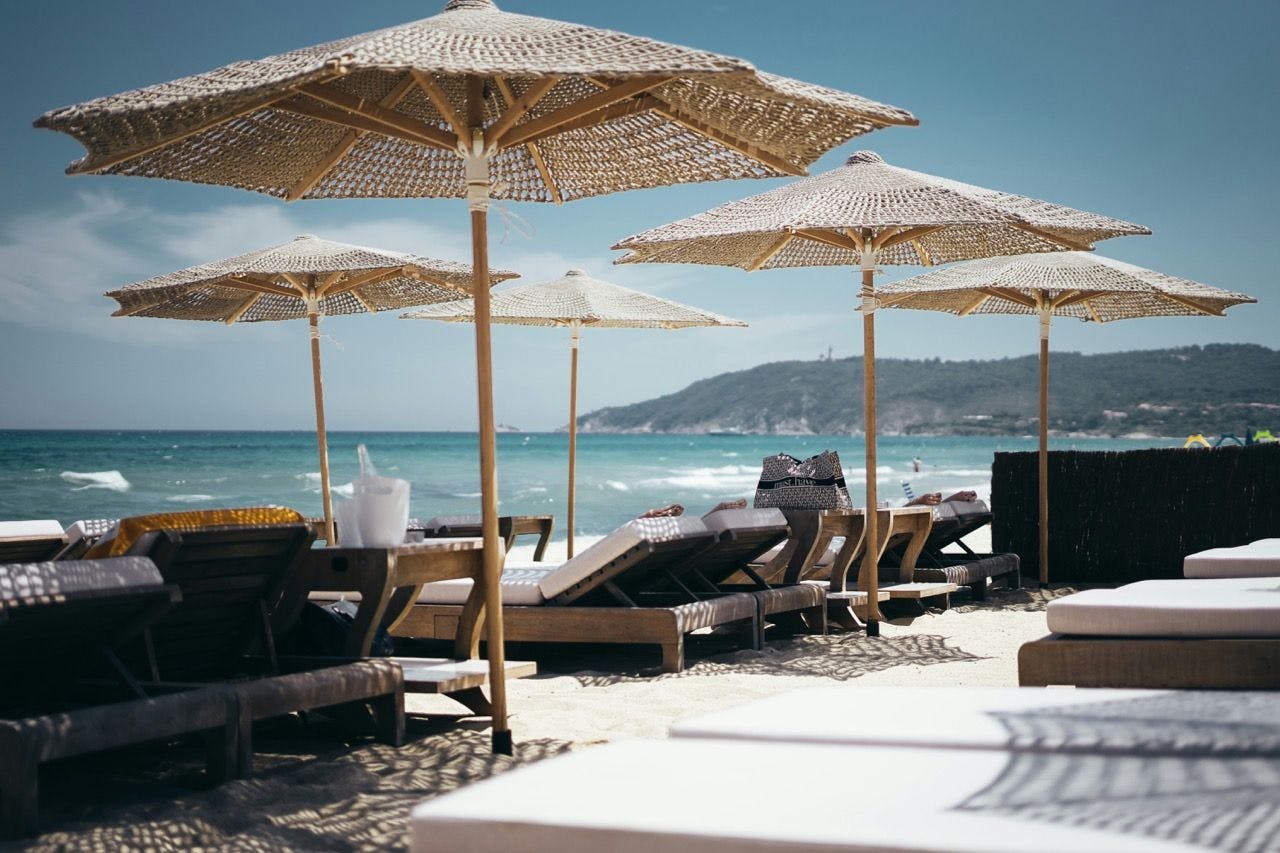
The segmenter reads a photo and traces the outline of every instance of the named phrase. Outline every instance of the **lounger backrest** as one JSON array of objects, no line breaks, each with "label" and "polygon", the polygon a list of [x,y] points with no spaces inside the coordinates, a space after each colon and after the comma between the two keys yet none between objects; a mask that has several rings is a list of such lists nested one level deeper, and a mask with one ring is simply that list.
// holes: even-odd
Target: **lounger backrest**
[{"label": "lounger backrest", "polygon": [[667,568],[679,565],[714,541],[715,536],[699,519],[690,517],[637,518],[626,523],[551,572],[539,582],[539,588],[546,599],[557,604],[581,603],[606,583],[614,583],[624,590],[646,588],[652,578],[663,574]]},{"label": "lounger backrest", "polygon": [[0,563],[38,562],[50,559],[66,544],[66,538],[61,524],[55,520],[21,520],[19,521],[0,521]]},{"label": "lounger backrest", "polygon": [[788,538],[790,530],[784,512],[775,508],[759,509],[745,508],[722,510],[708,514],[703,520],[708,529],[716,535],[715,543],[695,556],[676,572],[680,578],[699,576],[712,584],[720,584],[736,573],[749,563]]},{"label": "lounger backrest", "polygon": [[152,629],[152,639],[159,678],[169,681],[204,680],[234,676],[243,672],[243,656],[264,642],[264,613],[270,610],[302,553],[314,540],[314,532],[304,521],[290,524],[229,526],[187,531],[163,530],[144,535],[134,546],[134,553],[151,557],[166,582],[178,586],[183,600]]},{"label": "lounger backrest", "polygon": [[65,561],[0,565],[0,695],[13,687],[13,679],[38,677],[42,679],[71,677],[86,671],[99,671],[107,662],[97,650],[102,647],[115,648],[135,637],[180,598],[175,587],[166,586],[154,563],[145,557],[132,556],[92,561]]},{"label": "lounger backrest", "polygon": [[978,529],[990,523],[993,516],[985,501],[977,500],[972,502],[948,501],[938,505],[935,509],[932,527],[925,546],[925,550],[940,550]]}]

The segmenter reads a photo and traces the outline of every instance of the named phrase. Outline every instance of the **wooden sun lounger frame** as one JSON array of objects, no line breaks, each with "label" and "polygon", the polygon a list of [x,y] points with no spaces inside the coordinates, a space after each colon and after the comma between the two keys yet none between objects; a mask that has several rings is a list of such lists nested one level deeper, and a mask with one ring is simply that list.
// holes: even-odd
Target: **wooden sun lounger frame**
[{"label": "wooden sun lounger frame", "polygon": [[[915,571],[922,574],[922,580],[930,582],[950,582],[967,588],[975,601],[986,601],[988,589],[987,581],[1003,578],[1007,589],[1017,589],[1021,587],[1020,564],[1016,554],[978,554],[963,542],[963,537],[991,523],[993,514],[988,511],[983,513],[968,513],[961,517],[953,517],[934,522],[927,538],[913,562]],[[907,564],[909,555],[905,551],[906,540],[900,537],[886,545],[886,555],[890,563]],[[951,544],[959,545],[964,554],[947,553],[941,550]],[[964,568],[960,578],[954,570],[958,567]]]},{"label": "wooden sun lounger frame", "polygon": [[1081,687],[1181,689],[1280,690],[1280,638],[1199,638],[1109,637],[1052,634],[1023,645],[1018,654],[1019,684],[1025,686],[1073,685]]},{"label": "wooden sun lounger frame", "polygon": [[[594,643],[605,644],[649,644],[661,647],[663,672],[681,672],[684,667],[684,643],[686,634],[704,628],[738,624],[749,647],[760,648],[759,607],[757,600],[749,594],[733,593],[691,602],[673,603],[669,598],[640,594],[641,603],[620,588],[613,580],[640,563],[655,559],[661,563],[663,555],[695,553],[713,540],[713,533],[665,542],[644,541],[632,547],[544,605],[504,605],[503,616],[506,640],[513,642]],[[416,603],[392,632],[394,636],[444,640],[455,640],[464,614],[464,605]],[[615,601],[613,606],[596,606],[601,599]]]},{"label": "wooden sun lounger frame", "polygon": [[[518,537],[526,535],[533,535],[539,538],[532,558],[539,563],[543,560],[554,529],[554,515],[521,515],[519,516],[500,516],[499,521],[499,535],[504,541],[507,552],[511,551]],[[427,538],[448,537],[479,537],[482,532],[478,516],[475,523],[445,525],[434,531],[428,531],[421,527],[410,526],[410,531],[422,531]]]},{"label": "wooden sun lounger frame", "polygon": [[57,536],[39,535],[37,536],[17,536],[0,538],[0,564],[42,562],[53,559],[67,546],[66,535]]},{"label": "wooden sun lounger frame", "polygon": [[[33,637],[58,638],[64,642],[51,648],[41,644],[39,666],[18,677],[18,689],[24,696],[8,704],[0,721],[0,839],[30,835],[38,829],[40,763],[196,732],[208,734],[207,776],[218,782],[235,775],[240,706],[236,693],[220,687],[147,698],[115,653],[121,644],[134,640],[182,599],[178,588],[168,585],[131,589],[106,588],[54,602],[0,609],[0,632],[19,630],[15,641],[25,642]],[[76,665],[89,663],[85,653],[95,649],[117,677],[105,691],[78,683]],[[140,697],[120,702],[121,693]],[[15,690],[11,682],[4,689]]]},{"label": "wooden sun lounger frame", "polygon": [[[770,622],[790,632],[825,634],[827,629],[825,596],[820,588],[807,584],[795,583],[772,586],[752,567],[751,560],[770,550],[780,542],[791,541],[791,526],[785,522],[777,527],[742,529],[729,527],[719,532],[716,539],[682,565],[670,571],[670,580],[692,599],[731,593],[746,593],[756,599],[758,608],[759,647],[764,644],[764,632]],[[713,558],[718,561],[713,574],[709,574],[703,558]]]},{"label": "wooden sun lounger frame", "polygon": [[[295,659],[277,656],[272,613],[300,559],[314,539],[314,530],[305,523],[277,525],[218,526],[192,531],[159,530],[145,535],[129,551],[151,557],[167,582],[207,597],[223,593],[234,600],[246,586],[236,574],[189,576],[176,561],[186,546],[206,551],[218,549],[231,566],[238,551],[248,556],[255,548],[254,536],[279,535],[283,558],[262,587],[256,608],[246,607],[241,634],[234,643],[243,662],[264,670],[266,674],[245,680],[240,673],[227,671],[191,680],[184,673],[172,678],[159,670],[151,630],[144,636],[148,679],[140,683],[149,691],[187,690],[235,679],[226,685],[236,695],[241,706],[234,773],[241,776],[251,769],[252,739],[250,723],[289,713],[347,704],[367,703],[375,718],[375,736],[380,742],[399,747],[405,739],[404,678],[401,668],[389,660]],[[184,611],[179,606],[166,618],[182,627]],[[207,612],[185,625],[202,625]],[[160,649],[176,658],[172,647]],[[211,636],[226,636],[210,629]],[[201,605],[208,609],[208,598]]]}]

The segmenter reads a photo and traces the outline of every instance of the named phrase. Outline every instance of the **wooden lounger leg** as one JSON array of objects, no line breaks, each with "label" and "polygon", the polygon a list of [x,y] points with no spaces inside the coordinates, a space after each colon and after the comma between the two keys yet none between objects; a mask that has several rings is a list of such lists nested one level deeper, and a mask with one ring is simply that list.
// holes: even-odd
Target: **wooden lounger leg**
[{"label": "wooden lounger leg", "polygon": [[866,635],[869,637],[879,637],[880,633],[879,620],[869,620],[866,624]]},{"label": "wooden lounger leg", "polygon": [[978,601],[986,601],[988,596],[987,582],[987,578],[983,578],[979,581],[969,585],[972,595],[973,600]]},{"label": "wooden lounger leg", "polygon": [[662,644],[662,672],[667,673],[678,673],[684,670],[684,638],[682,634],[671,642]]},{"label": "wooden lounger leg", "polygon": [[404,744],[406,727],[403,691],[398,690],[375,698],[370,701],[375,719],[375,737],[378,742],[398,748]]},{"label": "wooden lounger leg", "polygon": [[462,704],[478,716],[488,716],[492,714],[492,705],[481,687],[476,686],[452,692],[445,694],[450,698]]},{"label": "wooden lounger leg", "polygon": [[235,753],[234,778],[244,778],[252,774],[253,735],[252,730],[253,723],[252,714],[247,707],[242,705],[236,721],[237,727],[237,732],[235,740]]},{"label": "wooden lounger leg", "polygon": [[38,824],[38,771],[39,761],[35,743],[16,728],[0,727],[0,838],[16,838],[32,834],[36,831]]},{"label": "wooden lounger leg", "polygon": [[240,722],[240,714],[237,707],[236,713],[228,713],[226,721],[222,726],[204,732],[206,748],[206,774],[211,784],[217,785],[242,775],[239,750]]},{"label": "wooden lounger leg", "polygon": [[749,620],[745,620],[741,623],[742,636],[747,646],[753,650],[762,650],[764,646],[764,639],[765,621],[760,613],[758,606],[755,618]]}]

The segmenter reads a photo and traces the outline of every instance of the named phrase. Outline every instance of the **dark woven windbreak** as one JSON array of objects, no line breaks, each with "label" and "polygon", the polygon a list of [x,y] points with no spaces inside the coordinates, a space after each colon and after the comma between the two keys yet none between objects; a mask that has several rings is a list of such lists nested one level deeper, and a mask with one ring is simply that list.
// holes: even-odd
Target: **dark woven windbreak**
[{"label": "dark woven windbreak", "polygon": [[[71,134],[87,152],[69,171],[137,175],[234,186],[285,198],[384,197],[460,197],[466,193],[462,161],[457,155],[469,77],[484,78],[486,142],[492,150],[492,197],[553,202],[620,191],[687,182],[797,174],[833,146],[880,127],[917,124],[911,113],[866,98],[757,71],[745,60],[591,27],[499,11],[490,0],[454,0],[433,17],[106,97],[45,113],[35,124]],[[573,120],[556,121],[566,110],[576,113]]]},{"label": "dark woven windbreak", "polygon": [[[1184,556],[1213,547],[1235,546],[1263,538],[1280,537],[1280,444],[1211,449],[1158,449],[1111,452],[1054,451],[1049,453],[1050,558],[1055,582],[1127,582],[1145,579],[1181,577]],[[1037,454],[1033,452],[996,453],[992,470],[993,550],[1015,552],[1021,557],[1024,575],[1034,576],[1038,570],[1038,527]]]}]

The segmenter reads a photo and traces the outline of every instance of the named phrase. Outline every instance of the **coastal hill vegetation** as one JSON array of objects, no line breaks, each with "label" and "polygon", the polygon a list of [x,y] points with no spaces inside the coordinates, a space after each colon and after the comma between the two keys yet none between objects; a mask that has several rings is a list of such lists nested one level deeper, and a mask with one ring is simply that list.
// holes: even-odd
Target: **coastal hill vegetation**
[{"label": "coastal hill vegetation", "polygon": [[[1086,355],[1073,352],[1052,352],[1050,364],[1050,430],[1059,434],[1185,436],[1192,433],[1244,435],[1245,428],[1270,429],[1280,436],[1280,351],[1253,344],[1216,344],[1203,346]],[[769,363],[700,380],[675,393],[642,402],[588,412],[579,418],[580,430],[595,432],[703,433],[722,431],[755,434],[850,434],[863,429],[861,357]],[[885,359],[877,360],[878,421],[881,434],[1004,435],[1037,431],[1038,357],[1027,357],[964,361]]]}]

